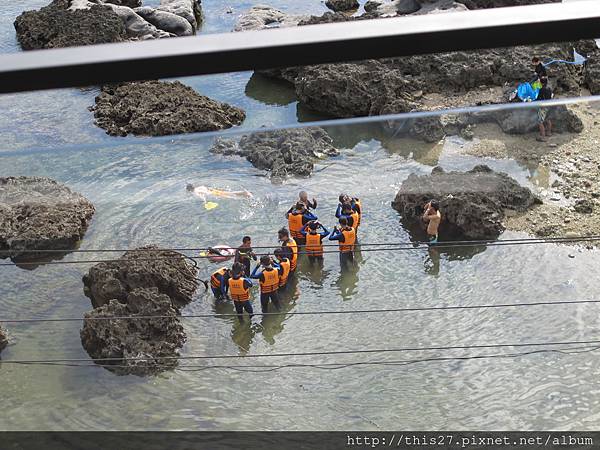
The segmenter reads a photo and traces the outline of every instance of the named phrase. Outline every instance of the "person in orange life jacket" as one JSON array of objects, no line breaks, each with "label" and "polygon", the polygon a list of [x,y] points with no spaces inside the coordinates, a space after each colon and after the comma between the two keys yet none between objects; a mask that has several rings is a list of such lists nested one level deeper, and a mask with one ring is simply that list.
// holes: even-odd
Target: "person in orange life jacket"
[{"label": "person in orange life jacket", "polygon": [[[302,228],[301,232],[305,238],[306,243],[305,248],[306,253],[308,256],[311,263],[323,258],[323,246],[322,242],[324,238],[328,236],[330,233],[324,226],[317,221],[311,221]],[[318,232],[319,228],[322,228],[322,232]]]},{"label": "person in orange life jacket", "polygon": [[291,236],[299,245],[304,245],[304,237],[301,233],[302,227],[307,223],[313,220],[317,220],[317,218],[314,214],[310,213],[304,203],[299,202],[286,213],[288,224]]},{"label": "person in orange life jacket", "polygon": [[211,276],[210,280],[212,292],[217,300],[227,298],[227,294],[228,290],[227,281],[230,277],[231,273],[230,269],[223,267],[214,272]]},{"label": "person in orange life jacket", "polygon": [[234,261],[242,263],[245,270],[245,276],[249,276],[251,271],[251,264],[250,259],[252,258],[255,262],[257,259],[257,257],[253,251],[250,236],[244,236],[242,240],[242,245],[237,248],[235,253],[235,257]]},{"label": "person in orange life jacket", "polygon": [[231,299],[233,300],[236,311],[238,315],[238,320],[243,323],[243,312],[245,309],[252,318],[253,314],[253,309],[250,300],[250,289],[253,285],[252,281],[244,277],[244,264],[237,262],[233,264],[231,272],[231,277],[226,281],[229,289]]},{"label": "person in orange life jacket", "polygon": [[275,257],[279,266],[280,266],[282,270],[280,278],[279,289],[286,289],[288,279],[290,274],[291,266],[291,261],[285,255],[282,249],[278,247],[274,252]]},{"label": "person in orange life jacket", "polygon": [[295,240],[289,236],[289,231],[285,228],[283,228],[278,231],[278,238],[281,243],[282,241],[282,250],[286,258],[290,260],[291,269],[291,273],[295,272],[297,266],[298,256],[298,246]]},{"label": "person in orange life jacket", "polygon": [[353,209],[351,203],[348,202],[338,206],[336,212],[336,216],[339,220],[341,217],[346,218],[347,222],[350,227],[354,228],[356,234],[358,228],[358,224],[360,220],[360,214]]},{"label": "person in orange life jacket", "polygon": [[[281,310],[278,295],[278,291],[281,274],[282,275],[283,271],[281,267],[277,265],[274,266],[270,256],[262,256],[260,259],[260,265],[257,265],[252,273],[251,278],[260,280],[259,281],[261,293],[260,294],[262,313],[267,313],[268,311],[269,299],[278,311]],[[259,273],[258,270],[262,266],[263,268]]]},{"label": "person in orange life jacket", "polygon": [[362,214],[362,207],[360,199],[356,197],[351,197],[346,194],[341,193],[338,199],[339,200],[338,207],[336,211],[336,217],[338,217],[337,213],[341,211],[343,205],[349,203],[351,206],[352,210],[358,213],[358,223],[356,229],[360,225],[360,221]]},{"label": "person in orange life jacket", "polygon": [[348,225],[348,221],[346,217],[341,217],[339,221],[341,228],[334,227],[333,231],[329,237],[329,240],[338,241],[339,247],[340,262],[342,266],[354,260],[354,249],[356,241],[356,234],[354,228]]},{"label": "person in orange life jacket", "polygon": [[316,209],[317,207],[317,201],[313,196],[312,203],[308,198],[308,193],[305,191],[301,191],[299,194],[299,203],[303,203],[306,207],[308,209]]}]

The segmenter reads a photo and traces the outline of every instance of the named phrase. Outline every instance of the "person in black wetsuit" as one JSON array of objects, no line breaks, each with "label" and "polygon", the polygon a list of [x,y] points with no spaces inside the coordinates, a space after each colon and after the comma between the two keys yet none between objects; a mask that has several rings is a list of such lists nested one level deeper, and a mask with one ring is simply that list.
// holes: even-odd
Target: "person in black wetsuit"
[{"label": "person in black wetsuit", "polygon": [[537,78],[541,80],[542,77],[547,77],[547,72],[545,67],[541,61],[538,57],[533,57],[532,60],[532,65],[534,66],[534,70],[537,76]]},{"label": "person in black wetsuit", "polygon": [[246,277],[250,276],[251,270],[251,258],[255,261],[257,260],[257,257],[253,251],[252,247],[251,238],[250,236],[244,236],[242,240],[242,245],[237,248],[235,254],[235,258],[234,262],[238,262],[242,264],[245,270],[245,275]]}]

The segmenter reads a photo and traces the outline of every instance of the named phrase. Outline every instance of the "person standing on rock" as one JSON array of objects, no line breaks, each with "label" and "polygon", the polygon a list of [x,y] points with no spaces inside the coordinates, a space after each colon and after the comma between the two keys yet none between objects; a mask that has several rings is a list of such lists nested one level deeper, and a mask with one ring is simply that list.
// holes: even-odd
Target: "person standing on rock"
[{"label": "person standing on rock", "polygon": [[335,226],[328,240],[338,241],[339,249],[340,265],[344,268],[351,264],[354,260],[354,253],[356,241],[356,233],[354,228],[349,225],[346,217],[341,217],[339,220],[340,228]]},{"label": "person standing on rock", "polygon": [[289,230],[293,239],[300,245],[304,245],[305,239],[301,232],[304,225],[318,218],[310,212],[309,212],[305,204],[301,202],[297,202],[295,206],[291,208],[286,214],[288,221]]},{"label": "person standing on rock", "polygon": [[535,56],[532,59],[532,65],[534,66],[534,70],[536,74],[536,79],[540,79],[544,77],[547,77],[547,72],[545,67],[541,61],[539,57]]},{"label": "person standing on rock", "polygon": [[[274,267],[271,257],[265,255],[260,258],[260,265],[257,265],[252,273],[251,278],[259,280],[261,294],[260,295],[262,312],[267,314],[270,300],[278,311],[281,309],[278,296],[280,278],[283,273],[283,269],[279,266]],[[263,269],[259,273],[258,271],[261,265]]]},{"label": "person standing on rock", "polygon": [[[548,119],[548,108],[539,107],[537,112],[538,114],[539,136],[537,139],[538,141],[545,142],[552,134],[552,123],[550,119]],[[541,83],[542,87],[539,92],[536,101],[551,100],[553,97],[553,93],[551,89],[548,85],[548,79],[545,77],[541,77]]]},{"label": "person standing on rock", "polygon": [[425,205],[425,211],[423,215],[423,220],[427,225],[427,230],[428,240],[430,245],[434,245],[438,243],[438,236],[439,228],[441,221],[441,213],[439,210],[439,204],[437,200],[432,200]]},{"label": "person standing on rock", "polygon": [[257,257],[253,251],[252,247],[251,238],[250,236],[244,236],[242,240],[242,245],[237,248],[236,250],[234,262],[237,263],[241,263],[245,270],[245,276],[249,276],[251,272],[251,258],[255,261],[257,260]]},{"label": "person standing on rock", "polygon": [[238,321],[243,322],[243,311],[246,310],[252,319],[253,314],[253,309],[250,300],[250,289],[253,285],[252,281],[244,276],[244,264],[237,262],[232,265],[231,276],[226,282],[238,316]]},{"label": "person standing on rock", "polygon": [[221,300],[227,298],[228,286],[227,281],[231,275],[231,270],[225,267],[222,267],[213,273],[210,278],[211,288],[216,300]]}]

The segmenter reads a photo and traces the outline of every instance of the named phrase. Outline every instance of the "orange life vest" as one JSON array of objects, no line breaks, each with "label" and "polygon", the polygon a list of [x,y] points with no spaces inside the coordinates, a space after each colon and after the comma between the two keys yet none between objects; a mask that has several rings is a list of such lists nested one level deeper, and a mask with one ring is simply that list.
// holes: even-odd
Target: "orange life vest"
[{"label": "orange life vest", "polygon": [[290,248],[292,252],[291,265],[291,271],[295,271],[297,266],[298,252],[298,246],[296,242],[293,238],[290,238],[286,245]]},{"label": "orange life vest", "polygon": [[217,276],[219,275],[224,276],[227,270],[227,268],[223,267],[214,272],[211,276],[211,287],[217,289],[221,287],[221,282]]},{"label": "orange life vest", "polygon": [[246,289],[244,285],[244,277],[236,278],[230,278],[229,281],[230,295],[233,301],[247,301],[250,297],[250,293],[249,289]]},{"label": "orange life vest", "polygon": [[261,293],[269,293],[277,291],[279,286],[279,271],[275,269],[269,270],[263,270],[262,274],[263,274],[264,281],[260,280]]},{"label": "orange life vest", "polygon": [[354,202],[356,206],[358,206],[360,213],[358,213],[358,223],[356,226],[357,228],[360,224],[363,212],[361,203],[360,199],[355,199]]},{"label": "orange life vest", "polygon": [[352,217],[353,221],[353,227],[356,231],[360,223],[360,217],[359,213],[353,210],[351,214],[350,213],[350,217]]},{"label": "orange life vest", "polygon": [[307,233],[306,237],[306,241],[305,250],[309,256],[323,256],[323,247],[321,239],[321,235],[317,233],[315,234]]},{"label": "orange life vest", "polygon": [[354,251],[354,245],[356,241],[356,233],[354,228],[350,227],[349,229],[345,229],[341,231],[341,232],[344,237],[344,242],[339,241],[339,251],[342,253],[348,253]]},{"label": "orange life vest", "polygon": [[290,233],[293,238],[302,238],[303,236],[301,232],[303,225],[303,214],[301,213],[297,214],[291,213],[288,216],[288,221]]},{"label": "orange life vest", "polygon": [[286,285],[289,275],[291,268],[291,264],[289,259],[285,258],[279,262],[279,263],[283,271],[283,272],[280,276],[279,282],[279,286],[282,287]]}]

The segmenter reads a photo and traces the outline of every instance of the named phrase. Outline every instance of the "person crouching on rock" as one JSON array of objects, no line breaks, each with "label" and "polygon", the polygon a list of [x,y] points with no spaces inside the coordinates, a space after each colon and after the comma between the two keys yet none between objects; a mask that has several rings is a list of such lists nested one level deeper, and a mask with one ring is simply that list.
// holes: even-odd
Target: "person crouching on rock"
[{"label": "person crouching on rock", "polygon": [[253,308],[250,299],[250,289],[253,285],[252,281],[244,277],[244,265],[238,262],[233,264],[231,272],[231,277],[227,281],[231,299],[232,299],[240,322],[243,322],[243,311],[246,310],[251,318],[253,315]]},{"label": "person crouching on rock", "polygon": [[317,219],[317,217],[309,211],[304,203],[298,202],[285,214],[288,220],[289,230],[293,239],[296,241],[298,245],[304,245],[305,241],[304,237],[301,232],[304,225],[309,222]]},{"label": "person crouching on rock", "polygon": [[[261,294],[260,295],[262,312],[267,314],[270,300],[278,311],[281,309],[278,296],[278,292],[280,281],[280,277],[283,273],[283,269],[279,266],[273,267],[273,262],[270,256],[262,256],[260,259],[260,265],[257,265],[252,273],[251,278],[259,280]],[[258,272],[258,269],[262,266],[262,271]]]},{"label": "person crouching on rock", "polygon": [[[537,112],[538,114],[539,136],[537,139],[538,141],[545,142],[547,137],[550,137],[552,134],[552,122],[547,118],[548,113],[548,109],[543,107],[539,107]],[[539,92],[536,101],[549,100],[553,98],[553,94],[552,91],[548,85],[548,79],[544,76],[541,80],[542,87]]]},{"label": "person crouching on rock", "polygon": [[228,286],[227,281],[231,276],[231,270],[227,268],[223,267],[214,272],[211,276],[210,280],[211,288],[216,300],[221,300],[227,298]]},{"label": "person crouching on rock", "polygon": [[425,211],[423,215],[423,220],[427,225],[427,232],[429,244],[433,245],[437,244],[438,240],[438,236],[439,226],[441,222],[441,214],[439,210],[439,204],[437,200],[432,200],[424,206]]}]

